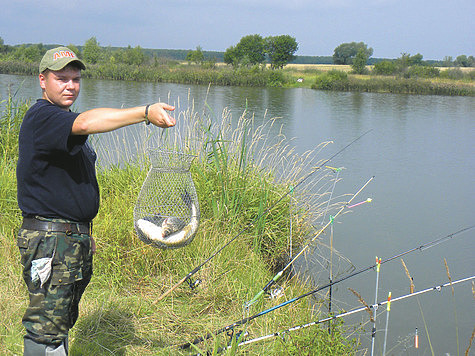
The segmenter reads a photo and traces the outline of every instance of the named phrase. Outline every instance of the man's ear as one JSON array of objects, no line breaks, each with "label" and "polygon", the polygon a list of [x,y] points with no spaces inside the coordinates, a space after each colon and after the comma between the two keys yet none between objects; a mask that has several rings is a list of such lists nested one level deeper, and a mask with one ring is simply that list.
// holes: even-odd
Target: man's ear
[{"label": "man's ear", "polygon": [[45,85],[46,78],[45,74],[41,73],[39,75],[39,80],[40,86],[44,91],[45,89],[46,83]]}]

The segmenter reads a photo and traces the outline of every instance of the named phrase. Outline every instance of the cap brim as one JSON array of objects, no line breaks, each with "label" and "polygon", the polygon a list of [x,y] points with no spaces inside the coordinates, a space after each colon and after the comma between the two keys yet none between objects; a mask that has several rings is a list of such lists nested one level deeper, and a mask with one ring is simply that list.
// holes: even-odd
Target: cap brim
[{"label": "cap brim", "polygon": [[58,71],[64,68],[68,65],[72,63],[74,63],[78,65],[78,66],[81,70],[85,70],[86,68],[85,64],[80,60],[78,59],[65,58],[63,59],[57,60],[53,65],[47,66],[43,68],[40,68],[40,73],[47,69],[55,71]]}]

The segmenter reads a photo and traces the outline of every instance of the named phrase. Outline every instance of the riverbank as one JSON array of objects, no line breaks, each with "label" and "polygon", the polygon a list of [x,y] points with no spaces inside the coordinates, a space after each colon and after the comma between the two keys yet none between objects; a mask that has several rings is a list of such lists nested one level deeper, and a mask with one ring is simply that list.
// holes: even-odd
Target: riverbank
[{"label": "riverbank", "polygon": [[[136,66],[123,64],[106,64],[88,65],[88,69],[82,73],[84,78],[136,81],[161,82],[225,86],[273,87],[296,88],[310,88],[320,90],[410,94],[444,95],[455,96],[475,96],[475,83],[472,68],[451,68],[443,70],[437,69],[435,76],[427,78],[418,74],[420,70],[404,76],[387,75],[371,75],[372,66],[367,66],[369,74],[365,75],[356,75],[351,73],[351,66],[339,65],[288,65],[282,70],[272,70],[268,68],[258,66],[233,68],[226,65],[193,65],[182,63],[166,62],[153,65]],[[37,75],[37,64],[32,63],[0,61],[0,73],[9,74]]]},{"label": "riverbank", "polygon": [[[277,144],[260,152],[255,158],[251,147],[258,147],[266,128],[249,133],[250,121],[242,119],[236,131],[229,131],[228,118],[224,117],[221,127],[210,126],[206,117],[198,118],[194,112],[187,112],[185,122],[193,122],[198,125],[189,127],[186,148],[198,157],[192,167],[192,174],[200,202],[201,220],[198,234],[189,246],[175,250],[162,250],[146,245],[138,239],[133,230],[133,209],[149,165],[145,155],[123,165],[100,169],[101,208],[94,224],[98,251],[95,257],[95,275],[81,302],[79,319],[70,336],[72,355],[101,354],[148,355],[188,354],[175,346],[242,319],[244,302],[250,300],[270,279],[286,259],[289,230],[289,216],[292,220],[294,243],[300,243],[310,228],[308,214],[318,214],[318,197],[309,198],[305,191],[295,192],[292,198],[303,204],[290,215],[288,199],[279,200],[293,183],[304,173],[303,168],[317,163],[288,154],[286,146]],[[18,130],[27,105],[18,105],[10,101],[0,117],[0,213],[0,348],[10,354],[21,354],[23,328],[20,321],[28,297],[21,276],[18,251],[15,242],[15,233],[22,220],[17,207],[15,172]],[[354,352],[355,344],[341,336],[344,328],[335,323],[331,336],[326,328],[313,327],[296,332],[284,342],[280,339],[245,346],[241,351],[251,355],[271,354],[282,355],[307,353],[340,355]],[[326,309],[316,298],[293,303],[240,327],[255,337],[312,321]],[[277,204],[271,213],[258,220],[226,249],[201,269],[195,277],[204,280],[193,292],[185,283],[164,300],[157,302],[159,296],[240,231],[267,206]],[[250,314],[272,307],[310,290],[303,281],[295,277],[282,279],[283,294],[277,299],[262,298],[248,310]],[[202,351],[216,349],[229,342],[229,337],[223,333],[198,346]],[[283,155],[294,165],[286,175],[276,180],[275,166]]]}]

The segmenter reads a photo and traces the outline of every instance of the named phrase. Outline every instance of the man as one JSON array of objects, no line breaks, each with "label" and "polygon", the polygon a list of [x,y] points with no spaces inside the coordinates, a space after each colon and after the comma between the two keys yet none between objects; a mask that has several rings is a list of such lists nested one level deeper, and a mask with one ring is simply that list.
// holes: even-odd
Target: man
[{"label": "man", "polygon": [[177,122],[167,112],[176,108],[163,103],[158,103],[126,109],[99,108],[79,113],[70,112],[70,108],[77,98],[80,90],[81,70],[86,69],[84,64],[68,47],[59,47],[47,51],[39,66],[39,82],[42,89],[42,97],[26,113],[19,133],[19,158],[17,166],[18,203],[23,215],[23,222],[18,234],[17,244],[20,249],[23,277],[28,288],[30,301],[22,321],[26,331],[24,339],[24,355],[68,355],[68,332],[77,319],[79,301],[92,276],[92,258],[95,248],[92,232],[92,221],[99,209],[99,189],[96,178],[95,167],[96,155],[87,141],[89,134],[111,131],[129,125],[145,122],[163,128],[172,127]]}]

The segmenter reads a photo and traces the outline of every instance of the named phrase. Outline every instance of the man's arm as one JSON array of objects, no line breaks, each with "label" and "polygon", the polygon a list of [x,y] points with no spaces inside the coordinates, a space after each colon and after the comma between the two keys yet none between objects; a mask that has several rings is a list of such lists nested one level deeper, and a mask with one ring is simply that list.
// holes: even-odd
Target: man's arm
[{"label": "man's arm", "polygon": [[[145,106],[123,109],[101,108],[89,110],[78,115],[73,124],[71,132],[74,135],[85,135],[112,131],[122,127],[146,121],[145,114]],[[169,115],[167,111],[173,111],[176,107],[161,103],[156,103],[149,106],[148,115],[148,120],[156,126],[166,128],[174,126],[176,123],[175,119]]]}]

